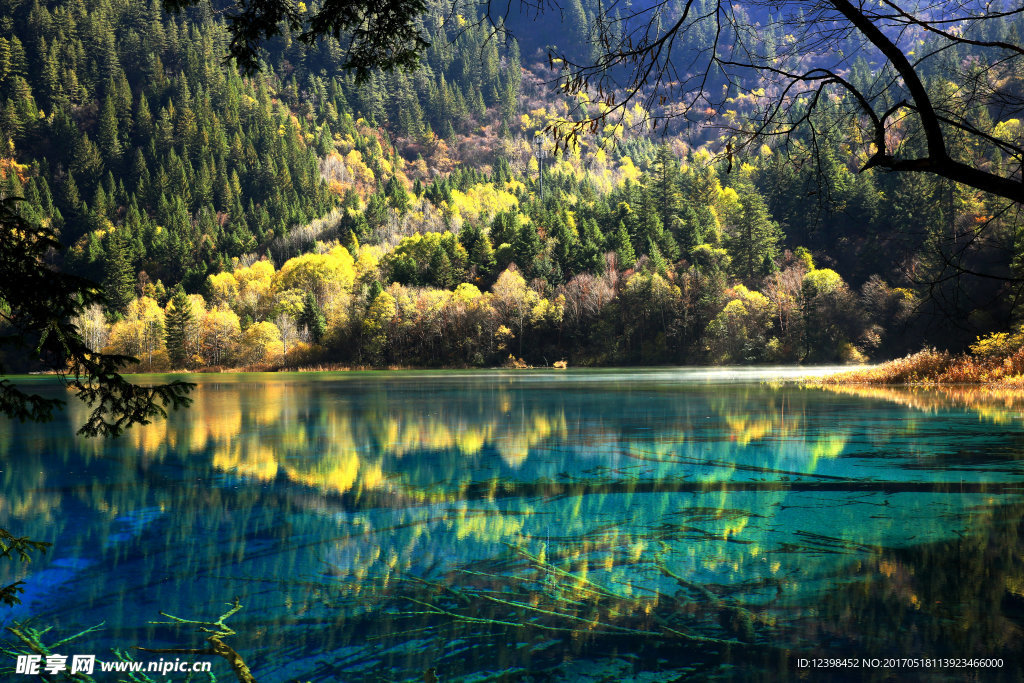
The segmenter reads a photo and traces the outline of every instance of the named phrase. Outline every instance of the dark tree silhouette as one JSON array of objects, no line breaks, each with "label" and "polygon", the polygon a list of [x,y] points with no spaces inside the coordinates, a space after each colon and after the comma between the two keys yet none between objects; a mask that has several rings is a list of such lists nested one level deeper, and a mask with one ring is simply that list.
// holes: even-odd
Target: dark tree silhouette
[{"label": "dark tree silhouette", "polygon": [[[300,13],[297,3],[287,0],[242,0],[227,9],[225,15],[232,38],[229,48],[229,57],[234,58],[244,71],[253,72],[259,69],[261,43],[278,34],[286,27],[308,43],[326,37],[333,37],[341,41],[346,53],[345,67],[353,70],[360,82],[368,78],[373,68],[412,67],[429,45],[414,21],[427,10],[425,0],[382,0],[378,2],[339,0],[327,0],[308,13]],[[163,0],[165,8],[178,11],[197,4],[203,0]]]},{"label": "dark tree silhouette", "polygon": [[[650,3],[601,2],[588,30],[589,49],[551,55],[552,65],[560,69],[559,84],[569,94],[588,92],[606,105],[598,112],[589,111],[558,131],[564,144],[642,101],[652,113],[647,122],[654,128],[679,119],[698,126],[725,108],[728,97],[758,91],[757,110],[726,129],[731,137],[723,152],[729,163],[749,145],[771,138],[791,139],[797,132],[810,137],[812,148],[820,131],[813,115],[837,94],[841,103],[829,122],[862,133],[862,168],[931,173],[1016,202],[1024,201],[1022,141],[995,136],[976,120],[979,109],[998,110],[1004,119],[1024,115],[1024,99],[1005,86],[1005,78],[1019,68],[1024,49],[1017,34],[999,30],[1024,9],[1013,4],[975,0],[939,0],[919,8],[894,0],[875,2],[840,0],[660,0]],[[288,28],[308,43],[330,36],[340,40],[346,55],[344,65],[365,80],[373,68],[412,68],[429,45],[415,21],[427,9],[424,0],[326,0],[317,10],[302,14],[290,0],[246,0],[225,11],[232,38],[228,54],[247,72],[259,69],[260,43]],[[540,18],[546,8],[577,18],[576,5],[550,0],[520,0],[520,11]],[[481,0],[482,13],[497,27],[503,26],[513,4]],[[857,58],[873,66],[874,75],[861,80],[853,77]],[[180,10],[209,0],[163,0],[167,8]],[[955,53],[957,47],[968,47],[985,58],[973,61]],[[977,155],[978,145],[994,154]]]},{"label": "dark tree silhouette", "polygon": [[[29,224],[19,213],[16,199],[7,198],[0,200],[0,346],[20,349],[57,374],[92,410],[79,433],[88,436],[117,436],[132,425],[148,423],[153,417],[166,417],[166,410],[189,405],[188,393],[195,385],[179,381],[148,387],[131,383],[119,374],[119,369],[137,360],[126,356],[100,353],[88,347],[72,320],[80,312],[93,305],[106,303],[100,289],[90,281],[55,270],[47,265],[47,255],[61,247],[51,229]],[[47,421],[64,401],[26,392],[8,379],[0,379],[0,414],[23,421]],[[0,363],[0,377],[4,377],[5,369]]]},{"label": "dark tree silhouette", "polygon": [[[823,132],[814,112],[830,106],[828,124],[862,134],[862,168],[931,173],[1016,202],[1024,201],[1021,167],[1024,157],[1020,141],[995,136],[977,121],[982,108],[997,112],[1005,119],[1024,114],[1024,101],[1004,82],[1019,68],[1024,49],[1017,38],[998,38],[1023,9],[959,0],[940,0],[919,11],[908,9],[895,0],[855,4],[849,0],[794,0],[786,2],[711,0],[685,0],[682,4],[666,0],[630,10],[611,2],[596,16],[593,35],[600,56],[589,62],[574,61],[560,54],[560,86],[571,94],[587,91],[601,97],[603,111],[578,118],[563,134],[568,140],[641,103],[653,112],[646,122],[655,128],[680,120],[697,127],[729,106],[726,100],[739,94],[755,94],[755,111],[725,127],[730,139],[723,152],[729,161],[751,144],[774,138],[810,140],[810,147]],[[857,59],[873,67],[874,75],[857,75]],[[955,51],[969,46],[977,60]],[[978,155],[979,146],[991,153]]]}]

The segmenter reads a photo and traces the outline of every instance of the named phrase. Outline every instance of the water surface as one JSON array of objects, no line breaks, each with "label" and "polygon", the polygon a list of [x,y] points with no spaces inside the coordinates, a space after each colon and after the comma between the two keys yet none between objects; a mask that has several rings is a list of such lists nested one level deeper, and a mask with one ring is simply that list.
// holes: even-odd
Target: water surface
[{"label": "water surface", "polygon": [[[0,527],[56,544],[50,554],[26,567],[0,562],[0,581],[26,580],[23,606],[0,609],[3,624],[31,618],[53,628],[54,639],[103,624],[64,648],[68,654],[143,647],[199,647],[203,636],[190,627],[157,624],[161,613],[214,620],[236,596],[244,608],[228,622],[238,634],[230,638],[262,681],[421,681],[432,666],[443,681],[673,681],[681,677],[754,680],[801,678],[800,657],[1003,657],[1004,668],[979,672],[984,679],[1019,679],[1024,600],[1024,433],[1018,396],[974,400],[948,391],[833,392],[779,381],[807,370],[704,370],[226,375],[201,377],[194,407],[108,443],[73,436],[85,413],[77,405],[51,425],[0,424]],[[961,671],[876,671],[869,676],[906,680],[961,677]],[[225,663],[213,666],[220,681],[233,680]]]}]

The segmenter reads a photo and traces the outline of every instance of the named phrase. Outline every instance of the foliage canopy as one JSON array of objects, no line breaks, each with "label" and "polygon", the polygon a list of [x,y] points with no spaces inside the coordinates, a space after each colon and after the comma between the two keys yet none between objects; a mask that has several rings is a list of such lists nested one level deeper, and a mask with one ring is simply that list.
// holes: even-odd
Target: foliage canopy
[{"label": "foliage canopy", "polygon": [[[133,384],[119,374],[119,368],[136,360],[129,356],[101,353],[89,348],[72,319],[86,308],[106,301],[97,286],[85,279],[58,271],[45,264],[50,251],[60,249],[60,244],[50,228],[30,225],[18,212],[17,199],[7,198],[0,201],[0,284],[0,320],[3,324],[0,346],[29,348],[46,368],[55,372],[93,410],[78,433],[88,436],[116,436],[135,424],[147,424],[153,417],[166,417],[166,409],[188,406],[190,400],[187,395],[194,385],[179,381],[148,387]],[[20,420],[47,421],[64,401],[26,392],[6,378],[0,381],[0,413]],[[0,363],[0,376],[5,371]]]}]

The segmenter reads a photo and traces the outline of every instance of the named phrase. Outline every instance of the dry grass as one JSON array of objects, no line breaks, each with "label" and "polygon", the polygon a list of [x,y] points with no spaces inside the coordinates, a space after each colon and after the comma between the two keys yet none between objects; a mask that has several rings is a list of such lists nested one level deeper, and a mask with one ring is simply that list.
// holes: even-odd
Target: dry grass
[{"label": "dry grass", "polygon": [[277,372],[280,368],[280,366],[275,364],[261,363],[253,364],[222,369],[221,372],[226,374],[237,373],[256,373]]},{"label": "dry grass", "polygon": [[367,366],[363,366],[339,363],[319,363],[313,364],[286,366],[281,368],[281,372],[341,372],[371,370],[375,368]]},{"label": "dry grass", "polygon": [[1005,355],[981,357],[967,354],[953,355],[946,352],[927,349],[903,358],[894,360],[873,368],[840,373],[815,380],[809,383],[825,385],[852,384],[900,385],[911,384],[990,384],[1007,387],[1024,388],[1024,348],[1019,348]]}]

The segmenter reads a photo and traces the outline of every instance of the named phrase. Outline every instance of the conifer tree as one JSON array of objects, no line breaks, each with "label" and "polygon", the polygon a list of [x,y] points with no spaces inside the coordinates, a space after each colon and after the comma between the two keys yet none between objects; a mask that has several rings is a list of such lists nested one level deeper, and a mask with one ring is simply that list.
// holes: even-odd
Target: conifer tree
[{"label": "conifer tree", "polygon": [[525,277],[531,277],[536,276],[534,262],[542,247],[540,238],[535,227],[532,222],[524,222],[519,228],[511,242],[513,259]]},{"label": "conifer tree", "polygon": [[110,312],[123,313],[134,297],[134,288],[135,276],[128,250],[127,237],[124,230],[115,230],[110,233],[106,249],[104,290]]},{"label": "conifer tree", "polygon": [[468,254],[469,264],[476,266],[478,276],[486,278],[492,274],[496,264],[493,246],[490,239],[479,226],[471,224],[464,227],[458,237],[459,242]]},{"label": "conifer tree", "polygon": [[749,180],[745,179],[736,187],[739,197],[739,209],[736,215],[732,217],[732,229],[726,238],[726,247],[732,257],[733,274],[750,283],[757,278],[770,272],[769,264],[773,264],[777,256],[782,235],[778,224],[771,219],[765,200]]},{"label": "conifer tree", "polygon": [[657,210],[663,226],[666,230],[671,230],[675,224],[674,220],[678,211],[681,195],[680,190],[678,162],[672,154],[667,144],[663,144],[658,147],[655,157],[652,182],[652,189]]},{"label": "conifer tree", "polygon": [[616,254],[619,267],[623,269],[632,268],[636,261],[636,258],[630,237],[624,222],[620,221],[616,230],[612,236],[610,245]]},{"label": "conifer tree", "polygon": [[168,306],[165,321],[165,343],[172,368],[181,368],[186,366],[188,359],[186,346],[188,325],[192,322],[192,312],[190,303],[180,283],[176,288],[173,296]]},{"label": "conifer tree", "polygon": [[135,140],[139,142],[148,141],[153,133],[153,119],[146,94],[140,93],[137,104],[135,108],[135,114],[133,122],[133,132]]},{"label": "conifer tree", "polygon": [[313,293],[307,292],[304,299],[303,309],[299,319],[299,325],[305,327],[314,343],[319,344],[323,338],[326,331],[326,319]]},{"label": "conifer tree", "polygon": [[565,5],[563,11],[565,19],[566,43],[564,47],[570,55],[577,61],[583,61],[589,54],[589,24],[586,13],[580,0],[568,0]]},{"label": "conifer tree", "polygon": [[380,192],[376,192],[368,199],[364,215],[370,227],[375,228],[384,225],[387,221],[387,203],[385,195]]},{"label": "conifer tree", "polygon": [[65,178],[63,186],[63,199],[66,207],[73,210],[77,210],[81,206],[81,201],[79,191],[73,175],[68,173]]},{"label": "conifer tree", "polygon": [[550,236],[554,238],[553,255],[562,273],[568,276],[572,271],[573,256],[579,248],[579,243],[575,236],[561,216],[556,216],[552,226],[549,231]]},{"label": "conifer tree", "polygon": [[594,218],[584,218],[580,224],[580,240],[575,252],[575,263],[573,269],[575,273],[602,273],[605,267],[603,247],[604,239]]},{"label": "conifer tree", "polygon": [[512,243],[515,239],[518,229],[518,222],[515,212],[499,212],[493,220],[490,230],[490,237],[493,245],[498,246],[504,243]]},{"label": "conifer tree", "polygon": [[118,121],[113,96],[108,92],[103,101],[99,122],[99,143],[101,152],[108,163],[115,163],[121,158],[122,150],[118,128]]},{"label": "conifer tree", "polygon": [[385,193],[391,206],[397,210],[400,214],[404,214],[408,210],[409,204],[409,197],[407,192],[402,184],[396,176],[392,176],[386,184]]}]

